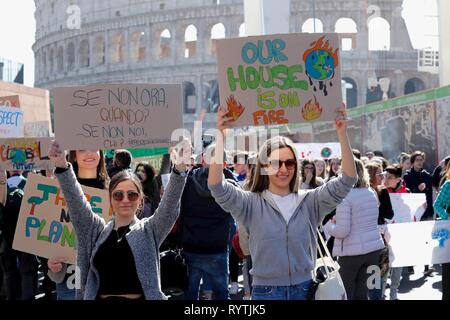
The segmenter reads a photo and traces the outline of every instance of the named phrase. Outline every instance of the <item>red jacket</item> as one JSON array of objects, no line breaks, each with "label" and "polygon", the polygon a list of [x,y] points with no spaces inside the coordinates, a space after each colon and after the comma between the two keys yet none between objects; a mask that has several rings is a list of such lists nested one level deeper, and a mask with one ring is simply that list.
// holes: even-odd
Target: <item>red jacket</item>
[{"label": "red jacket", "polygon": [[410,191],[404,184],[400,184],[402,185],[398,188],[397,189],[387,188],[389,194],[390,193],[410,193]]}]

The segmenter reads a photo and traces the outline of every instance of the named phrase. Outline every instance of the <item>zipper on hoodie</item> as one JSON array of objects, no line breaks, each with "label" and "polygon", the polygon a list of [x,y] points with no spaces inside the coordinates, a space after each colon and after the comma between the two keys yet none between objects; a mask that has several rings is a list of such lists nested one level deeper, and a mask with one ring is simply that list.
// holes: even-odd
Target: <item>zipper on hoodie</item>
[{"label": "zipper on hoodie", "polygon": [[[292,285],[291,274],[291,264],[289,256],[289,250],[288,233],[288,223],[286,223],[286,247],[287,251],[288,265],[288,269],[289,279],[290,285]],[[284,221],[284,218],[283,219]]]}]

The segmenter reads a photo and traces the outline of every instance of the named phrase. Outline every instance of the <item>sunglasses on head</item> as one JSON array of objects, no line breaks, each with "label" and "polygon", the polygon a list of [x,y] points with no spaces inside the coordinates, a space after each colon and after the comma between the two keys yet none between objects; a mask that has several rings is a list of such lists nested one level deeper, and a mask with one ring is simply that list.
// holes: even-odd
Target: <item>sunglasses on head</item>
[{"label": "sunglasses on head", "polygon": [[289,159],[284,161],[280,160],[270,160],[269,162],[271,167],[275,170],[279,170],[282,167],[283,163],[288,170],[292,170],[296,167],[297,161],[294,159]]},{"label": "sunglasses on head", "polygon": [[[138,200],[139,198],[139,193],[135,191],[130,190],[126,192],[128,200],[133,202]],[[123,200],[125,196],[125,192],[120,190],[112,193],[112,195],[113,199],[117,201],[121,201]]]}]

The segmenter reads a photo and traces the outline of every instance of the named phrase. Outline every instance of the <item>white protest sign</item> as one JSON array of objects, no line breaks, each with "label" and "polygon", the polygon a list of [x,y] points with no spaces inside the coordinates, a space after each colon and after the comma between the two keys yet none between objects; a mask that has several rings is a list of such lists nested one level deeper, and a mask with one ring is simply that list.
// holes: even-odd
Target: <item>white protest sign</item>
[{"label": "white protest sign", "polygon": [[295,143],[296,150],[300,158],[327,159],[335,158],[341,156],[341,148],[339,143]]},{"label": "white protest sign", "polygon": [[400,267],[422,265],[440,264],[450,262],[450,221],[447,220],[443,221],[429,221],[419,222],[397,223],[387,225],[387,231],[390,237],[389,243],[390,255],[389,259],[391,267]]},{"label": "white protest sign", "polygon": [[0,106],[0,137],[4,138],[17,137],[24,137],[23,111],[15,107]]},{"label": "white protest sign", "polygon": [[421,218],[425,211],[424,203],[426,203],[426,198],[425,194],[421,193],[391,193],[389,194],[394,214],[394,216],[391,223],[400,223],[407,222],[420,221]]}]

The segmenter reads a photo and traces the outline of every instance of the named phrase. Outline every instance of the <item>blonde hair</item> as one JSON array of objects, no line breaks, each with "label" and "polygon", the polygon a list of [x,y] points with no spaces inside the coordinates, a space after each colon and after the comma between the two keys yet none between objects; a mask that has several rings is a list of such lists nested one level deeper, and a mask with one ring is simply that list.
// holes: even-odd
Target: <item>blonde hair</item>
[{"label": "blonde hair", "polygon": [[368,172],[365,167],[363,162],[360,160],[355,158],[355,163],[358,179],[358,180],[354,186],[354,188],[368,188],[370,185],[369,180],[369,176]]},{"label": "blonde hair", "polygon": [[292,152],[296,161],[296,165],[294,175],[289,185],[291,193],[297,193],[299,189],[299,164],[298,157],[295,146],[292,141],[288,138],[282,136],[278,136],[271,139],[266,140],[260,150],[259,154],[257,158],[257,162],[250,191],[255,192],[262,192],[268,189],[269,185],[269,179],[267,174],[262,174],[262,171],[266,165],[267,166],[269,162],[268,159],[272,152],[280,149],[287,148],[291,149]]}]

